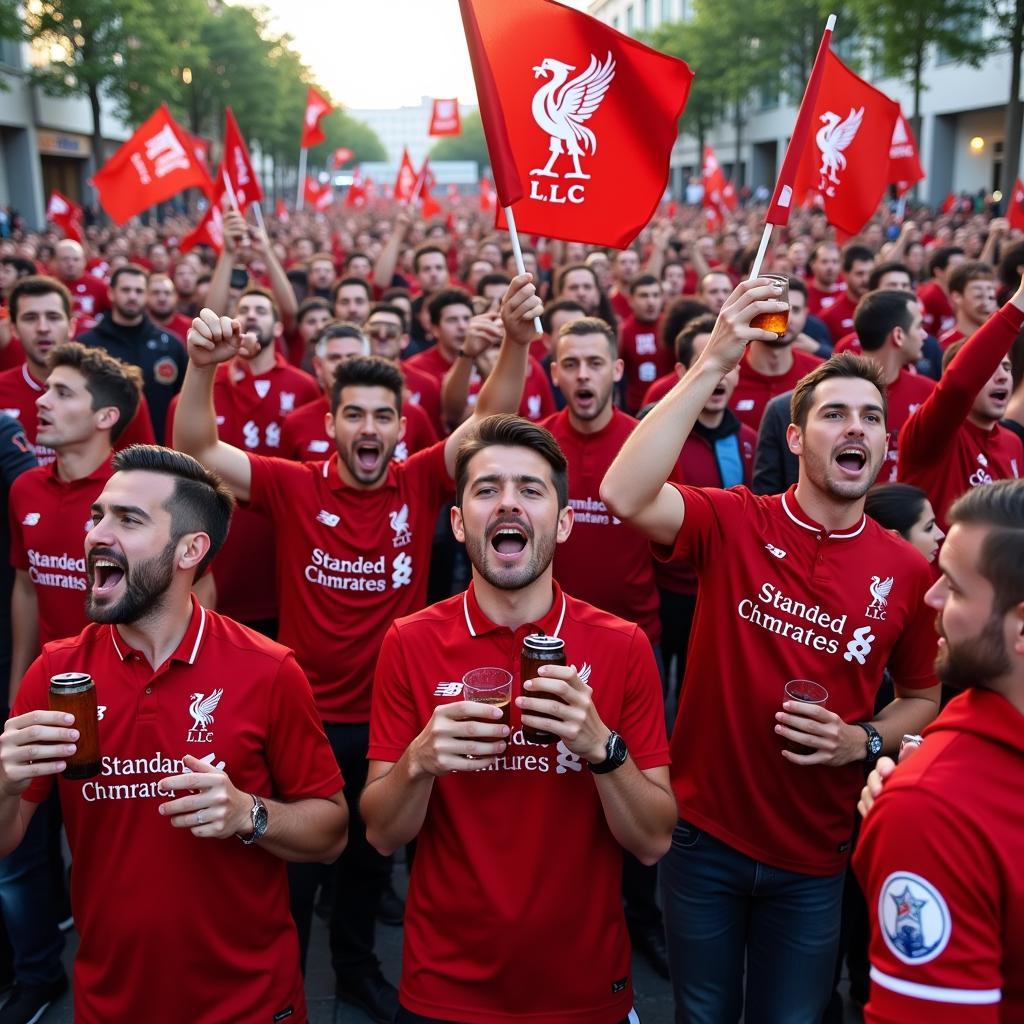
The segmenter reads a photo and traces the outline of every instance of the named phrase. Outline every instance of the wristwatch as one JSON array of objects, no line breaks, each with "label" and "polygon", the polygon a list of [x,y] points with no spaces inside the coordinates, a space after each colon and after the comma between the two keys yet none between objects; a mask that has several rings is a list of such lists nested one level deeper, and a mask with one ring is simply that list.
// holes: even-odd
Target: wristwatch
[{"label": "wristwatch", "polygon": [[268,812],[265,804],[259,796],[252,793],[253,807],[250,813],[253,831],[249,836],[237,834],[238,838],[246,845],[251,845],[263,837],[267,830],[268,824]]},{"label": "wristwatch", "polygon": [[607,774],[617,769],[627,760],[628,750],[625,742],[619,734],[611,731],[607,740],[605,748],[606,756],[604,761],[589,764],[590,770],[596,774]]},{"label": "wristwatch", "polygon": [[865,731],[866,735],[866,748],[867,752],[866,763],[870,766],[874,765],[881,753],[883,748],[883,741],[881,736],[874,726],[866,722],[858,722],[857,725]]}]

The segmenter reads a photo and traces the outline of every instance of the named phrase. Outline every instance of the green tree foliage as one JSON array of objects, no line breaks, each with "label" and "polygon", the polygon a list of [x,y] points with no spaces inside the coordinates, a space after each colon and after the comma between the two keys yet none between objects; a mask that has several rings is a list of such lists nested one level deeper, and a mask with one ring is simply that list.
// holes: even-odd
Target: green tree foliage
[{"label": "green tree foliage", "polygon": [[475,160],[481,169],[490,165],[486,144],[479,112],[473,112],[462,118],[461,125],[462,131],[460,135],[443,137],[431,148],[429,156],[431,160]]}]

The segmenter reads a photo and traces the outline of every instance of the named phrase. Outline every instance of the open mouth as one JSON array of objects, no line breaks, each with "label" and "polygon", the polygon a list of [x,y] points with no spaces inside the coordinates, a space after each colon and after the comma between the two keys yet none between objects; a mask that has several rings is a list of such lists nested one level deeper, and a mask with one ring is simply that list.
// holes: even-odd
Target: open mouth
[{"label": "open mouth", "polygon": [[862,448],[852,446],[840,450],[834,460],[846,474],[855,476],[860,474],[867,464],[867,454]]},{"label": "open mouth", "polygon": [[726,388],[724,383],[720,383],[714,390],[711,397],[714,398],[723,398],[726,393]]},{"label": "open mouth", "polygon": [[379,463],[381,455],[381,448],[379,444],[368,442],[362,442],[355,447],[354,454],[359,468],[365,471],[371,471],[376,469]]},{"label": "open mouth", "polygon": [[490,541],[492,549],[504,560],[515,560],[524,550],[528,541],[528,535],[523,528],[515,524],[503,524],[492,532]]},{"label": "open mouth", "polygon": [[588,404],[596,398],[595,394],[591,389],[583,387],[576,390],[575,395],[577,401],[581,404]]},{"label": "open mouth", "polygon": [[990,399],[998,403],[1002,403],[1007,401],[1009,397],[1009,391],[1006,389],[995,389],[989,393]]},{"label": "open mouth", "polygon": [[103,596],[111,593],[121,582],[124,578],[126,573],[126,567],[119,562],[108,556],[102,555],[90,558],[89,565],[92,577],[92,591],[95,596]]}]

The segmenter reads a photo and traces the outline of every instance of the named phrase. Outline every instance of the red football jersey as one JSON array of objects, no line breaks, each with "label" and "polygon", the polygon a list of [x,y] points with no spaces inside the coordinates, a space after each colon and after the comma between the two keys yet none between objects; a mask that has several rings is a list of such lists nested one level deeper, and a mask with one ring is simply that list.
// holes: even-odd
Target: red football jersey
[{"label": "red football jersey", "polygon": [[914,689],[934,686],[933,664],[937,641],[933,613],[922,600],[933,580],[927,562],[912,546],[865,517],[851,530],[833,534],[811,520],[795,501],[795,487],[780,495],[756,496],[743,486],[724,490],[678,486],[686,504],[683,524],[673,547],[655,549],[663,558],[687,560],[698,572],[699,589],[679,712],[672,740],[673,784],[682,817],[748,856],[785,870],[825,876],[842,870],[850,844],[856,802],[864,778],[861,762],[839,768],[797,766],[782,757],[783,740],[774,732],[775,714],[782,707],[786,682],[796,679],[818,680],[830,693],[827,707],[849,723],[871,719],[881,676],[888,667],[897,686]]},{"label": "red football jersey", "polygon": [[[329,410],[329,399],[322,394],[318,399],[305,404],[286,417],[282,429],[281,456],[298,461],[325,461],[335,449],[334,441],[328,436],[325,426],[325,417]],[[396,447],[393,458],[400,462],[408,458],[410,454],[428,447],[439,439],[423,408],[406,400],[403,404],[403,413],[407,421],[405,435]]]},{"label": "red football jersey", "polygon": [[893,383],[889,384],[886,389],[888,408],[887,419],[888,445],[885,464],[879,474],[877,482],[896,481],[898,477],[899,434],[910,416],[921,407],[935,388],[935,380],[904,368]]},{"label": "red football jersey", "polygon": [[898,461],[898,480],[921,487],[928,494],[941,529],[947,530],[947,512],[953,501],[972,487],[1002,479],[1019,478],[1024,468],[1024,446],[1014,433],[996,423],[990,431],[972,423],[967,418],[975,399],[1005,356],[1024,323],[1024,314],[1009,302],[974,333],[952,360],[928,398],[903,426],[900,437]]},{"label": "red football jersey", "polygon": [[[461,700],[462,675],[476,666],[504,666],[514,674],[510,746],[491,771],[449,774],[434,780],[424,824],[419,833],[406,910],[400,1000],[409,1011],[433,1018],[488,1024],[589,1024],[624,1020],[631,1009],[630,948],[621,903],[621,849],[608,828],[593,777],[582,762],[563,745],[526,744],[514,698],[520,695],[519,658],[524,635],[538,630],[564,638],[566,656],[593,689],[593,701],[604,724],[623,735],[635,764],[642,770],[668,764],[660,681],[650,645],[640,629],[564,594],[555,583],[551,610],[539,621],[512,630],[492,624],[478,606],[473,589],[394,623],[385,636],[375,678],[369,759],[397,762],[439,705]],[[586,969],[580,969],[580,950],[586,950]]]},{"label": "red football jersey", "polygon": [[321,716],[328,722],[367,722],[370,717],[370,694],[373,671],[382,637],[393,620],[425,606],[433,534],[440,508],[455,488],[445,467],[443,442],[398,463],[392,462],[382,486],[368,490],[348,487],[339,476],[337,453],[324,463],[299,463],[250,455],[252,470],[251,507],[271,519],[278,545],[277,575],[280,610],[279,640],[293,649],[310,680]]},{"label": "red football jersey", "polygon": [[939,344],[943,352],[950,347],[965,337],[964,333],[957,328],[955,325],[941,334],[938,339]]},{"label": "red football jersey", "polygon": [[840,338],[834,347],[833,354],[838,354],[848,351],[859,356],[864,353],[858,337],[854,331],[851,331]]},{"label": "red football jersey", "polygon": [[427,415],[438,436],[442,436],[447,432],[441,421],[441,391],[439,381],[429,374],[406,361],[398,365],[402,373],[410,402],[421,407]]},{"label": "red football jersey", "polygon": [[[29,440],[33,445],[37,460],[42,466],[54,462],[55,454],[53,449],[37,444],[38,416],[36,401],[45,389],[30,375],[26,362],[17,367],[0,373],[0,409],[20,421]],[[144,395],[140,394],[139,406],[134,417],[114,444],[114,449],[119,450],[134,444],[155,444],[155,438],[147,402]]]},{"label": "red football jersey", "polygon": [[621,324],[619,332],[619,355],[624,363],[625,406],[628,411],[635,413],[643,406],[645,393],[650,385],[658,378],[672,370],[675,362],[674,352],[660,343],[660,332],[661,320],[652,323],[639,321],[631,316]]},{"label": "red football jersey", "polygon": [[819,358],[792,348],[793,364],[788,372],[775,376],[767,376],[752,368],[749,363],[749,349],[745,350],[739,365],[740,376],[732,397],[730,405],[741,421],[755,430],[758,429],[766,404],[775,396],[792,390],[801,379],[823,361]]},{"label": "red football jersey", "polygon": [[931,281],[919,286],[917,294],[923,308],[923,325],[928,334],[937,337],[952,327],[955,323],[955,314],[947,294],[937,282]]},{"label": "red football jersey", "polygon": [[806,283],[807,287],[807,308],[810,315],[819,317],[837,301],[839,294],[845,290],[845,285],[840,281],[836,281],[829,291],[821,291],[814,282],[813,278],[809,278]]},{"label": "red football jersey", "polygon": [[[23,678],[13,715],[46,708],[50,676],[67,671],[86,672],[94,678],[99,708],[100,776],[85,781],[57,780],[63,817],[75,866],[72,907],[81,942],[75,960],[75,1021],[84,1024],[137,1021],[149,1024],[202,1024],[279,1019],[306,1021],[297,937],[290,913],[285,862],[262,849],[233,840],[202,839],[171,825],[156,809],[175,795],[158,787],[163,778],[183,773],[182,757],[188,753],[227,773],[238,790],[284,801],[334,796],[343,782],[316,714],[308,684],[290,652],[227,618],[205,610],[193,599],[192,619],[176,651],[155,672],[112,625],[90,624],[80,635],[48,645]],[[55,780],[37,779],[22,798],[41,803]],[[180,970],[154,970],[167,956],[174,947]],[[197,927],[198,918],[216,922],[216,927]],[[205,717],[195,710],[201,699]]]},{"label": "red football jersey", "polygon": [[680,378],[674,367],[672,370],[654,381],[647,389],[643,397],[641,408],[659,401],[677,384]]},{"label": "red football jersey", "polygon": [[64,282],[70,291],[72,299],[72,318],[74,322],[76,337],[94,328],[101,315],[110,309],[107,282],[88,273],[74,282]]},{"label": "red football jersey", "polygon": [[58,478],[56,464],[41,466],[23,473],[11,486],[9,504],[12,567],[27,572],[34,586],[38,604],[39,645],[78,634],[88,623],[85,608],[87,574],[84,546],[85,535],[92,527],[91,509],[113,472],[109,458],[89,476],[70,482]]},{"label": "red football jersey", "polygon": [[617,318],[620,322],[632,316],[632,308],[629,295],[614,287],[609,293],[608,297],[611,306]]},{"label": "red football jersey", "polygon": [[611,464],[638,421],[616,409],[609,424],[596,434],[582,434],[573,428],[567,409],[543,421],[542,425],[552,432],[568,461],[570,504],[574,511],[574,523],[569,539],[555,548],[554,573],[564,585],[590,604],[641,626],[653,645],[660,640],[661,626],[653,561],[647,540],[640,533],[611,514],[600,497],[600,483]]},{"label": "red football jersey", "polygon": [[[519,407],[517,411],[520,416],[536,423],[557,412],[550,381],[543,367],[536,359],[528,357],[527,374]],[[471,373],[467,408],[471,410],[475,405],[477,397],[483,385],[483,380],[474,367]]]},{"label": "red football jersey", "polygon": [[187,316],[179,311],[175,311],[166,322],[159,321],[149,313],[150,318],[156,326],[174,335],[185,345],[187,336],[188,331],[191,327],[193,318]]},{"label": "red football jersey", "polygon": [[401,367],[404,372],[407,368],[426,374],[435,380],[439,386],[452,365],[445,357],[438,345],[434,344],[419,352],[402,363]]},{"label": "red football jersey", "polygon": [[1000,694],[976,687],[955,698],[925,732],[925,743],[890,779],[865,821],[853,862],[872,917],[871,958],[871,996],[864,1018],[871,1024],[927,1021],[933,1024],[1010,1024],[1024,1020],[1024,809],[1019,796],[1024,788],[1024,716]]},{"label": "red football jersey", "polygon": [[820,318],[828,330],[834,344],[848,333],[854,329],[853,320],[856,304],[850,297],[848,291],[843,291],[828,308],[821,313]]}]

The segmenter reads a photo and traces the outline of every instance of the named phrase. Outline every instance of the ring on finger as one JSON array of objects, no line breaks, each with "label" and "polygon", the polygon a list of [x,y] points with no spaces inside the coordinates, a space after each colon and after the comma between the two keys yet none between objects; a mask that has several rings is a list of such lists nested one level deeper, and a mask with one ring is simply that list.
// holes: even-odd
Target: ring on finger
[{"label": "ring on finger", "polygon": [[204,816],[202,811],[197,812],[197,821],[199,825],[205,824]]}]

